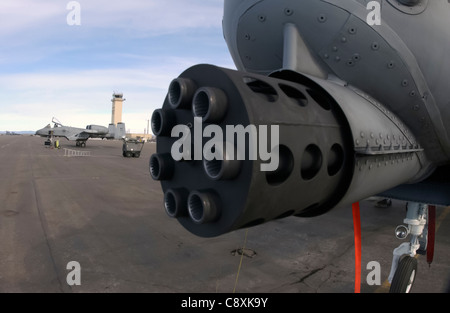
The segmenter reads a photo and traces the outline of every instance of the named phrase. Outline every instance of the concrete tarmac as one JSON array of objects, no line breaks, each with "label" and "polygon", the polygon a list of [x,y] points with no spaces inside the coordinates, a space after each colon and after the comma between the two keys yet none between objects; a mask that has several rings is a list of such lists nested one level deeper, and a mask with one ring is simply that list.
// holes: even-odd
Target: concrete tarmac
[{"label": "concrete tarmac", "polygon": [[[190,234],[164,212],[162,191],[159,183],[152,180],[148,171],[148,162],[151,154],[155,152],[155,143],[146,143],[140,158],[122,158],[122,141],[88,140],[86,148],[79,148],[72,142],[61,139],[61,150],[44,147],[44,138],[29,136],[0,136],[0,292],[188,292],[305,293],[351,293],[354,289],[354,252],[352,214],[351,208],[336,209],[322,216],[310,219],[291,217],[210,239],[200,238]],[[390,269],[393,249],[401,243],[394,235],[394,230],[405,218],[405,202],[393,201],[392,207],[384,209],[376,208],[374,202],[366,200],[361,202],[362,236],[362,293],[388,292],[389,286],[386,282]],[[450,279],[450,208],[437,207],[438,226],[434,261],[430,268],[424,256],[420,256],[417,277],[412,292],[448,292]],[[368,285],[366,279],[373,269],[366,270],[366,265],[373,260],[380,264],[380,285]],[[70,261],[77,261],[81,267],[80,285],[69,286],[67,279],[73,278],[72,268],[67,266]],[[70,157],[64,156],[64,149],[90,151],[90,156]]]}]

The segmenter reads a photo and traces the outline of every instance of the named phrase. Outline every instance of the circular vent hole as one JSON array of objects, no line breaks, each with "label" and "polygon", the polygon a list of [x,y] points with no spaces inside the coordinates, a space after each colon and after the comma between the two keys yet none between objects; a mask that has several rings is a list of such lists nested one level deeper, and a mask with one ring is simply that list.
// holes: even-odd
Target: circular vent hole
[{"label": "circular vent hole", "polygon": [[287,85],[281,84],[279,86],[282,91],[289,97],[292,99],[301,106],[304,107],[306,106],[308,102],[306,96],[300,91],[293,87]]},{"label": "circular vent hole", "polygon": [[321,168],[322,164],[322,153],[319,147],[311,143],[305,150],[302,157],[301,166],[301,175],[303,179],[307,180],[311,180],[317,175]]},{"label": "circular vent hole", "polygon": [[263,98],[269,102],[273,102],[277,101],[278,97],[278,95],[276,91],[272,86],[265,82],[255,78],[249,77],[244,77],[244,79],[243,79],[246,84],[254,93],[258,94],[263,97]]},{"label": "circular vent hole", "polygon": [[344,161],[344,151],[341,145],[337,144],[337,143],[332,146],[328,155],[328,163],[327,167],[329,176],[333,176],[337,174],[339,172],[343,165]]},{"label": "circular vent hole", "polygon": [[278,167],[275,171],[267,172],[266,175],[267,182],[271,185],[275,186],[280,184],[287,180],[291,173],[294,167],[294,158],[292,153],[289,148],[281,144],[278,148],[273,148],[279,151],[274,150],[275,156],[278,151],[279,162]]}]

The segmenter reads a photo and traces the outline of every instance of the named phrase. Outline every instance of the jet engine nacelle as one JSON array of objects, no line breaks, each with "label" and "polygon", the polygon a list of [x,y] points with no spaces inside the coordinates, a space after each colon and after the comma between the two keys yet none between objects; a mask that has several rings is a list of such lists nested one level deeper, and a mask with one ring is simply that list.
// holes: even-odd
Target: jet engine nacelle
[{"label": "jet engine nacelle", "polygon": [[[155,110],[152,116],[152,129],[157,138],[157,153],[150,158],[149,167],[152,178],[160,181],[163,189],[165,210],[170,217],[177,218],[184,227],[194,234],[206,237],[217,236],[230,231],[289,216],[316,216],[338,206],[343,206],[391,188],[400,184],[418,181],[428,174],[431,166],[412,132],[388,109],[359,90],[338,81],[323,80],[288,71],[279,71],[269,77],[221,68],[210,65],[197,65],[187,70],[172,82],[162,109]],[[251,158],[257,144],[278,157],[276,169],[262,170],[268,162],[267,158]],[[205,156],[206,151],[213,154],[215,158]],[[238,129],[245,133],[232,132]]]},{"label": "jet engine nacelle", "polygon": [[87,128],[85,129],[97,131],[98,134],[107,134],[108,132],[108,128],[103,126],[97,125],[89,125],[85,127]]}]

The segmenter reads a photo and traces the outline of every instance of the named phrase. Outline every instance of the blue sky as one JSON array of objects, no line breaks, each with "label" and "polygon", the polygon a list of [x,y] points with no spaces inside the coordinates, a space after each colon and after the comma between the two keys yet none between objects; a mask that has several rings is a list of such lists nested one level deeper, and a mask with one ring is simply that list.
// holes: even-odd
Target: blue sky
[{"label": "blue sky", "polygon": [[131,0],[123,1],[101,0],[79,0],[81,25],[68,25],[67,17],[75,13],[72,6],[68,9],[69,0],[0,0],[0,131],[37,130],[51,122],[52,117],[56,117],[65,125],[84,127],[89,124],[97,124],[107,126],[111,118],[111,97],[113,92],[122,92],[126,99],[123,110],[123,121],[131,132],[143,132],[154,109],[161,107],[170,81],[190,66],[200,63],[206,63],[235,68],[223,38],[221,25],[223,12],[223,0]]}]

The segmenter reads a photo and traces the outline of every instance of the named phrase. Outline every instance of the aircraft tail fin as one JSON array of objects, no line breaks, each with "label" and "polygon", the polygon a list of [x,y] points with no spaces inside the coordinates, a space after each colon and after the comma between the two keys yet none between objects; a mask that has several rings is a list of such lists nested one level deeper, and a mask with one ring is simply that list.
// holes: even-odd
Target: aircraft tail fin
[{"label": "aircraft tail fin", "polygon": [[110,139],[114,138],[115,136],[116,131],[116,127],[115,124],[112,123],[108,125],[108,131],[107,138]]},{"label": "aircraft tail fin", "polygon": [[115,138],[116,139],[120,139],[125,138],[126,134],[125,127],[125,123],[119,122],[116,127]]},{"label": "aircraft tail fin", "polygon": [[116,139],[116,140],[125,138],[126,134],[125,127],[125,123],[120,122],[116,125],[111,123],[108,127],[108,133],[106,138],[111,139]]}]

